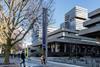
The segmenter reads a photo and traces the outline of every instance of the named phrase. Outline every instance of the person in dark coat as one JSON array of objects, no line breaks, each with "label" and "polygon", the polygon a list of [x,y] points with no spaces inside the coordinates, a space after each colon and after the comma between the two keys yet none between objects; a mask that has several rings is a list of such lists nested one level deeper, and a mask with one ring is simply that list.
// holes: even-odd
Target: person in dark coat
[{"label": "person in dark coat", "polygon": [[22,62],[19,64],[23,64],[24,67],[25,67],[25,53],[26,52],[22,51],[21,56]]}]

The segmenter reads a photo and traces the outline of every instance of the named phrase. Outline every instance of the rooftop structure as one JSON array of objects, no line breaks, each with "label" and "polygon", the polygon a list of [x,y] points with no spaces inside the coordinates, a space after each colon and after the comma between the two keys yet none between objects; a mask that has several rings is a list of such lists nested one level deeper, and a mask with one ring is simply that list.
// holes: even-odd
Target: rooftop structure
[{"label": "rooftop structure", "polygon": [[80,30],[85,29],[83,26],[83,22],[88,19],[88,10],[85,8],[79,6],[75,6],[75,7],[65,14],[65,23],[63,23],[63,26],[68,29],[75,30]]}]

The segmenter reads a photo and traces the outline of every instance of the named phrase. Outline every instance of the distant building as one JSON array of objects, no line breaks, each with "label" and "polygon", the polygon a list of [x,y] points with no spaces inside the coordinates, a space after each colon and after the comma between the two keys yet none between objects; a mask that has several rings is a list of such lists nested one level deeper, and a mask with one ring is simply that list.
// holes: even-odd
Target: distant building
[{"label": "distant building", "polygon": [[98,43],[100,44],[100,8],[97,9],[89,13],[89,20],[86,21],[86,23],[85,21],[83,25],[89,29],[87,29],[81,30],[79,33],[79,35],[85,36],[89,37],[96,38]]},{"label": "distant building", "polygon": [[[33,44],[33,45],[37,45],[38,41],[41,41],[42,39],[42,28],[40,28],[38,29],[33,31],[32,37],[33,41],[32,40]],[[49,33],[54,31],[58,29],[55,27],[48,27],[47,34],[49,34]]]},{"label": "distant building", "polygon": [[88,10],[85,8],[79,6],[75,6],[75,7],[65,14],[65,22],[63,24],[64,27],[71,30],[80,30],[84,29],[83,24],[83,22],[87,20],[88,18]]}]

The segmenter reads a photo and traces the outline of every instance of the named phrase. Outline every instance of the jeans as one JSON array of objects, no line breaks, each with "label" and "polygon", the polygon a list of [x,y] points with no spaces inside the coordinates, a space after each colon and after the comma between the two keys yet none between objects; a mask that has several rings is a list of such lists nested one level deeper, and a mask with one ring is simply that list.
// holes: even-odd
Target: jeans
[{"label": "jeans", "polygon": [[22,62],[21,61],[20,65],[23,64],[24,67],[26,67],[25,64],[25,59],[22,59]]}]

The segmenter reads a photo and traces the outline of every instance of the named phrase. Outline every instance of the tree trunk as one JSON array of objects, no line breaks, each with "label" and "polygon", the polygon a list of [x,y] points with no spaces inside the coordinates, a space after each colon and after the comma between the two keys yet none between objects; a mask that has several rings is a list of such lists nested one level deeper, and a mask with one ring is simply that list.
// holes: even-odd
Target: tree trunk
[{"label": "tree trunk", "polygon": [[8,45],[6,45],[4,51],[4,64],[9,64],[10,63],[9,60],[10,53],[11,47]]}]

